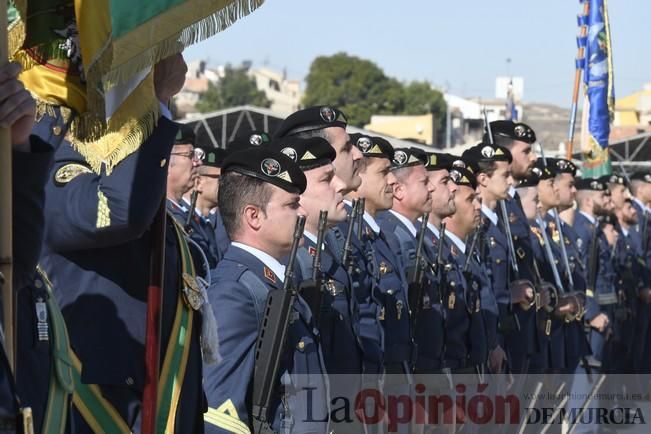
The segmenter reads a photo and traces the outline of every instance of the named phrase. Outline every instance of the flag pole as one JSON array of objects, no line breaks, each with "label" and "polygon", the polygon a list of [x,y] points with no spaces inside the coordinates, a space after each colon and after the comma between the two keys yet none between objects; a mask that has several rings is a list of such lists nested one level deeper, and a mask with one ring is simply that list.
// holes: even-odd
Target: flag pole
[{"label": "flag pole", "polygon": [[[4,284],[0,283],[2,288],[3,325],[5,352],[12,370],[15,371],[15,351],[14,300],[12,283],[13,271],[13,259],[12,250],[13,246],[12,221],[12,151],[10,133],[8,128],[0,128],[0,232],[0,271],[4,279]],[[0,12],[0,25],[2,29],[0,40],[0,65],[6,65],[8,61],[8,36],[7,3],[2,1],[3,5]]]},{"label": "flag pole", "polygon": [[[578,44],[577,65],[575,75],[569,124],[568,136],[566,150],[566,159],[572,160],[575,131],[576,120],[578,108],[579,91],[582,78],[583,69],[580,65],[581,60],[585,61],[585,46],[581,43]],[[583,24],[581,27],[579,39],[580,41],[587,37],[587,25]],[[583,0],[583,17],[587,17],[589,10],[589,0]]]},{"label": "flag pole", "polygon": [[155,217],[151,228],[152,240],[152,249],[150,259],[150,273],[147,297],[146,331],[145,340],[145,382],[143,392],[142,407],[141,434],[153,434],[157,432],[157,410],[160,360],[162,305],[164,278],[166,225],[166,198],[163,197],[158,211]]}]

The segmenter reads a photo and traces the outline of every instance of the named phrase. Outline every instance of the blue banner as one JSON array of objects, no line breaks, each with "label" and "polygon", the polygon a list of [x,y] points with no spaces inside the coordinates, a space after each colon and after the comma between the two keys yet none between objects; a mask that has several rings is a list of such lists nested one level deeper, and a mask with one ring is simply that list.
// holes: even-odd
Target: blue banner
[{"label": "blue banner", "polygon": [[614,107],[614,86],[610,32],[607,8],[607,0],[583,0],[590,3],[587,19],[581,20],[587,24],[587,37],[585,42],[584,71],[585,95],[589,103],[589,110],[587,124],[589,135],[588,143],[583,143],[583,150],[586,169],[591,170],[593,175],[602,175],[611,173],[608,151],[608,140],[610,132],[610,123]]}]

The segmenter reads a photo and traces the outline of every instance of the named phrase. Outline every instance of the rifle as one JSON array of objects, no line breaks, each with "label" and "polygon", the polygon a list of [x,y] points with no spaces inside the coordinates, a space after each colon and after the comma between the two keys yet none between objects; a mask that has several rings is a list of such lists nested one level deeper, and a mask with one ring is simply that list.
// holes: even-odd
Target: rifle
[{"label": "rifle", "polygon": [[363,226],[363,218],[365,210],[365,197],[364,199],[363,197],[358,199],[357,205],[356,220],[356,231],[358,239],[361,239],[362,230]]},{"label": "rifle", "polygon": [[[477,292],[471,282],[476,282],[475,277],[469,270],[474,251],[476,247],[479,238],[480,232],[479,226],[473,234],[469,247],[467,251],[465,261],[462,269],[462,273],[471,287],[471,291],[474,297],[476,294],[478,297],[481,296],[475,293]],[[468,311],[471,315],[476,306],[470,306],[466,305]],[[473,302],[476,301],[473,297]]]},{"label": "rifle", "polygon": [[351,267],[352,247],[352,237],[356,218],[358,214],[359,203],[360,203],[358,199],[353,199],[351,206],[351,210],[348,216],[348,224],[347,232],[343,248],[342,257],[342,264],[347,271]]},{"label": "rifle", "polygon": [[303,233],[305,222],[305,216],[298,215],[296,222],[291,249],[287,266],[285,270],[283,289],[274,289],[269,291],[260,330],[255,345],[255,355],[253,381],[252,410],[254,433],[274,433],[267,418],[269,409],[275,394],[279,374],[280,362],[284,349],[291,312],[297,294],[294,282],[294,266],[297,252]]},{"label": "rifle", "polygon": [[415,262],[410,274],[408,293],[409,299],[409,305],[412,310],[410,318],[412,334],[414,334],[418,316],[423,307],[423,292],[424,286],[423,282],[425,266],[424,250],[423,248],[425,235],[429,213],[425,213],[422,218],[422,223],[419,229],[417,241]]},{"label": "rifle", "polygon": [[[558,209],[555,207],[551,209],[559,234],[559,242],[563,264],[567,273],[567,278],[569,286],[574,291],[574,283],[572,273],[569,262],[569,260],[564,240],[564,236],[559,214]],[[540,151],[544,166],[547,167],[547,161],[544,152],[542,144],[540,144]]]},{"label": "rifle", "polygon": [[320,317],[323,291],[323,279],[321,267],[321,261],[325,232],[327,228],[327,218],[328,212],[324,210],[320,210],[319,220],[315,255],[313,258],[311,279],[301,282],[300,287],[300,293],[310,307],[315,323],[318,327]]},{"label": "rifle", "polygon": [[644,215],[643,222],[642,239],[642,243],[643,259],[647,260],[646,259],[648,251],[648,238],[649,214],[650,213],[645,210],[643,211]]},{"label": "rifle", "polygon": [[192,229],[191,230],[191,225],[192,219],[195,213],[195,210],[198,197],[198,190],[194,189],[191,194],[191,201],[190,208],[188,212],[184,226],[185,232],[190,233]]},{"label": "rifle", "polygon": [[588,265],[587,288],[595,292],[596,286],[598,262],[598,228],[599,222],[596,222],[595,225],[590,243],[589,249],[588,260]]}]

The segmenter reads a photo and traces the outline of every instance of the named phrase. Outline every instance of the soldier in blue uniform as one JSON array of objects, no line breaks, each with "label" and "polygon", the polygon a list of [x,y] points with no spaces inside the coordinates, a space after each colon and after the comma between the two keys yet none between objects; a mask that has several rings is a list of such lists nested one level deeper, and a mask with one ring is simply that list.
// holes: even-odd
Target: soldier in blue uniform
[{"label": "soldier in blue uniform", "polygon": [[482,142],[464,152],[463,158],[470,162],[476,177],[479,193],[482,199],[482,229],[484,236],[484,247],[482,251],[482,259],[490,272],[491,285],[498,308],[497,341],[501,349],[506,352],[506,356],[500,351],[490,353],[489,367],[492,372],[503,372],[505,360],[511,373],[525,373],[531,341],[535,339],[534,330],[524,319],[532,308],[535,300],[532,283],[514,275],[510,251],[507,239],[504,220],[500,215],[499,202],[508,198],[510,170],[512,159],[510,151],[503,146]]},{"label": "soldier in blue uniform", "polygon": [[[330,393],[333,400],[333,408],[340,407],[341,396],[352,401],[361,388],[363,348],[359,334],[359,309],[348,269],[342,264],[339,256],[341,252],[328,243],[317,246],[320,211],[327,211],[326,229],[345,221],[347,215],[342,193],[346,186],[335,173],[332,163],[336,156],[335,151],[325,139],[318,137],[307,139],[289,137],[270,142],[267,146],[292,158],[304,172],[307,180],[306,190],[301,196],[301,205],[307,214],[304,235],[304,244],[298,252],[296,260],[298,280],[310,282],[301,292],[313,312],[320,335],[325,364],[330,380]],[[332,427],[337,432],[358,432],[360,428],[344,421]],[[316,281],[312,281],[314,274],[314,261],[319,247],[321,249],[320,269],[316,271]],[[317,291],[323,295],[316,296]]]},{"label": "soldier in blue uniform", "polygon": [[220,149],[205,151],[205,157],[197,171],[198,176],[194,185],[194,189],[184,194],[183,199],[188,208],[192,208],[192,199],[193,193],[196,197],[189,228],[190,238],[199,246],[206,258],[209,268],[212,270],[223,256],[226,246],[218,244],[215,217],[211,218],[211,214],[217,215],[218,211],[217,207],[219,183],[221,167],[227,151]]},{"label": "soldier in blue uniform", "polygon": [[[576,167],[570,160],[549,158],[546,163],[555,175],[554,184],[557,194],[555,203],[555,209],[549,209],[551,203],[547,203],[545,195],[541,194],[540,198],[543,211],[548,210],[543,215],[549,230],[549,236],[556,259],[562,259],[562,251],[560,251],[560,242],[564,243],[568,261],[569,271],[565,266],[564,262],[559,260],[558,264],[565,287],[569,292],[575,291],[580,294],[580,301],[586,304],[581,307],[583,314],[578,316],[575,320],[566,324],[565,333],[565,363],[567,372],[575,372],[579,367],[579,362],[586,359],[591,353],[583,325],[586,309],[595,310],[594,299],[586,297],[586,270],[577,248],[576,241],[576,234],[573,228],[560,218],[556,219],[553,213],[559,213],[574,206],[576,195],[576,188],[574,184],[574,178],[576,174]],[[569,273],[572,277],[573,287],[570,286]],[[558,221],[561,225],[560,231],[556,226]],[[561,232],[564,238],[561,242]]]},{"label": "soldier in blue uniform", "polygon": [[[71,422],[73,431],[79,433],[98,431],[110,432],[125,431],[139,432],[143,389],[145,382],[144,359],[145,323],[152,243],[155,236],[149,229],[165,197],[167,166],[178,127],[163,115],[147,140],[108,171],[94,172],[81,154],[64,138],[60,144],[46,189],[45,214],[45,242],[41,263],[52,281],[55,294],[66,322],[74,355],[75,404]],[[172,219],[167,219],[161,318],[161,373],[159,397],[164,405],[159,410],[159,420],[169,432],[203,432],[202,414],[205,404],[202,388],[202,343],[204,357],[211,361],[217,357],[215,343],[206,338],[200,341],[200,334],[214,333],[201,320],[210,317],[200,312],[204,296],[197,285],[185,240]],[[182,88],[186,66],[181,55],[174,55],[156,64],[156,95],[162,104]],[[46,115],[42,121],[51,125],[59,120]],[[180,393],[171,393],[174,383],[180,387]],[[184,328],[183,340],[180,327],[172,327],[175,322]]]},{"label": "soldier in blue uniform", "polygon": [[[19,415],[19,407],[31,407],[35,432],[40,432],[45,410],[52,357],[49,343],[45,342],[36,349],[37,323],[34,317],[36,305],[32,294],[37,290],[34,285],[34,274],[42,243],[44,216],[43,212],[44,190],[53,156],[52,147],[36,135],[30,135],[34,123],[35,105],[33,98],[17,78],[21,68],[16,64],[11,63],[0,68],[0,108],[3,114],[0,123],[10,130],[12,151],[12,190],[13,212],[12,218],[13,246],[13,273],[12,286],[15,293],[17,329],[16,350],[16,381],[14,381],[3,345],[0,350],[0,428],[5,432],[15,432],[30,429],[31,425],[25,426]],[[28,365],[29,361],[36,365],[35,369]],[[65,399],[62,405],[67,410]],[[0,281],[0,289],[4,282]]]},{"label": "soldier in blue uniform", "polygon": [[[423,309],[418,320],[419,325],[416,331],[416,342],[418,346],[418,355],[416,363],[415,372],[424,374],[439,373],[445,369],[449,369],[445,362],[446,350],[446,339],[450,336],[445,333],[447,313],[445,303],[456,288],[463,286],[463,279],[459,270],[454,264],[448,243],[443,243],[441,250],[441,258],[438,258],[441,222],[455,212],[455,195],[458,189],[457,185],[452,181],[449,171],[454,160],[450,155],[439,153],[428,153],[425,166],[432,189],[432,202],[431,211],[427,222],[420,221],[416,226],[420,231],[420,225],[426,224],[425,235],[425,249],[429,262],[435,266],[437,274],[429,278],[434,282],[427,289],[428,303],[423,303]],[[441,329],[443,333],[436,333]]]},{"label": "soldier in blue uniform", "polygon": [[167,209],[177,220],[181,225],[185,225],[190,208],[189,203],[184,201],[182,196],[194,188],[198,177],[198,169],[206,155],[203,150],[199,148],[195,148],[195,135],[192,129],[186,125],[182,125],[175,138],[170,158],[167,179]]},{"label": "soldier in blue uniform", "polygon": [[580,256],[584,259],[587,272],[587,283],[586,296],[595,300],[598,311],[594,312],[590,309],[591,303],[588,303],[588,308],[585,316],[591,327],[590,336],[590,342],[593,355],[598,361],[602,361],[605,341],[609,331],[609,324],[613,321],[614,307],[618,301],[614,286],[615,280],[615,273],[609,244],[599,225],[597,218],[604,213],[604,200],[607,187],[602,181],[586,178],[576,180],[578,211],[575,216],[573,227],[577,235],[577,245]]},{"label": "soldier in blue uniform", "polygon": [[[280,261],[290,253],[294,229],[291,223],[303,212],[299,200],[306,187],[306,178],[299,166],[286,155],[263,146],[233,153],[224,162],[220,187],[219,208],[232,243],[216,270],[216,280],[210,288],[210,303],[220,321],[220,350],[224,357],[222,363],[204,368],[205,386],[209,407],[205,417],[205,429],[209,433],[247,432],[253,428],[251,396],[256,339],[260,330],[268,292],[274,289],[282,289],[285,277],[285,267]],[[327,379],[321,350],[320,337],[308,305],[299,295],[292,306],[285,348],[278,348],[282,353],[280,376],[276,381],[278,399],[274,401],[265,417],[274,432],[307,433],[326,433],[328,426],[328,406]]]},{"label": "soldier in blue uniform", "polygon": [[[651,201],[651,174],[640,172],[636,172],[631,175],[631,182],[632,204],[636,211],[637,219],[637,224],[631,227],[630,239],[636,242],[637,247],[648,269],[651,269],[651,210],[648,205]],[[643,348],[643,351],[636,350],[633,361],[635,371],[645,373],[651,373],[651,293],[646,289],[638,294],[637,309],[635,348]]]},{"label": "soldier in blue uniform", "polygon": [[[481,381],[487,361],[489,349],[494,351],[497,345],[493,329],[490,338],[487,332],[485,316],[491,324],[496,323],[497,307],[489,282],[487,272],[479,258],[478,231],[481,214],[480,196],[477,192],[477,184],[474,174],[462,161],[450,170],[450,176],[458,188],[455,194],[455,213],[444,220],[446,224],[446,243],[451,251],[451,255],[458,272],[462,274],[462,284],[452,288],[449,294],[443,297],[443,304],[447,308],[446,331],[446,365],[459,359],[464,364],[452,370],[468,374],[479,374]],[[451,350],[456,347],[456,354]]]},{"label": "soldier in blue uniform", "polygon": [[[373,378],[382,371],[382,336],[383,330],[378,320],[379,308],[372,293],[373,284],[368,260],[369,250],[360,240],[359,235],[352,237],[352,264],[342,264],[343,249],[349,223],[340,223],[329,230],[326,236],[326,243],[335,254],[335,260],[348,270],[353,287],[353,292],[359,310],[358,333],[362,343],[364,372]],[[354,145],[360,140],[359,135],[352,139],[346,132],[347,121],[345,114],[336,108],[325,106],[316,106],[297,111],[285,119],[274,135],[275,138],[287,137],[308,138],[317,136],[326,139],[335,150],[337,155],[333,162],[337,176],[344,182],[346,189],[342,192],[345,196],[354,191],[360,186],[361,180],[359,173],[363,166],[362,161],[363,157],[361,148]],[[379,153],[373,154],[379,156],[393,154],[391,145],[377,141]],[[347,213],[351,213],[350,202],[345,200]],[[366,136],[363,141],[371,141]]]}]

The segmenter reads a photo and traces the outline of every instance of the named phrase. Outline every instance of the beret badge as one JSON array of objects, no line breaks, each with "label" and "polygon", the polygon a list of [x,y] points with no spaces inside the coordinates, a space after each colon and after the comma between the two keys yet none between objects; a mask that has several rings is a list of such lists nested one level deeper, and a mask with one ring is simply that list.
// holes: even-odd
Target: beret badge
[{"label": "beret badge", "polygon": [[400,150],[395,152],[394,159],[396,165],[401,166],[407,163],[408,158],[407,154],[403,151]]},{"label": "beret badge", "polygon": [[517,125],[514,129],[514,132],[517,137],[522,138],[526,136],[526,131],[525,127],[521,125]]},{"label": "beret badge", "polygon": [[290,147],[284,147],[280,152],[287,156],[295,162],[297,161],[297,153],[295,149]]},{"label": "beret badge", "polygon": [[337,118],[333,109],[327,106],[320,108],[320,115],[322,119],[326,122],[331,123]]},{"label": "beret badge", "polygon": [[267,158],[262,161],[261,166],[261,171],[266,175],[272,177],[277,177],[280,172],[280,163],[276,160],[272,158]]},{"label": "beret badge", "polygon": [[368,152],[368,151],[372,144],[370,139],[366,137],[360,137],[357,141],[357,145],[364,153]]},{"label": "beret badge", "polygon": [[495,150],[490,146],[486,146],[482,148],[481,153],[483,157],[488,159],[492,158],[495,154]]}]

